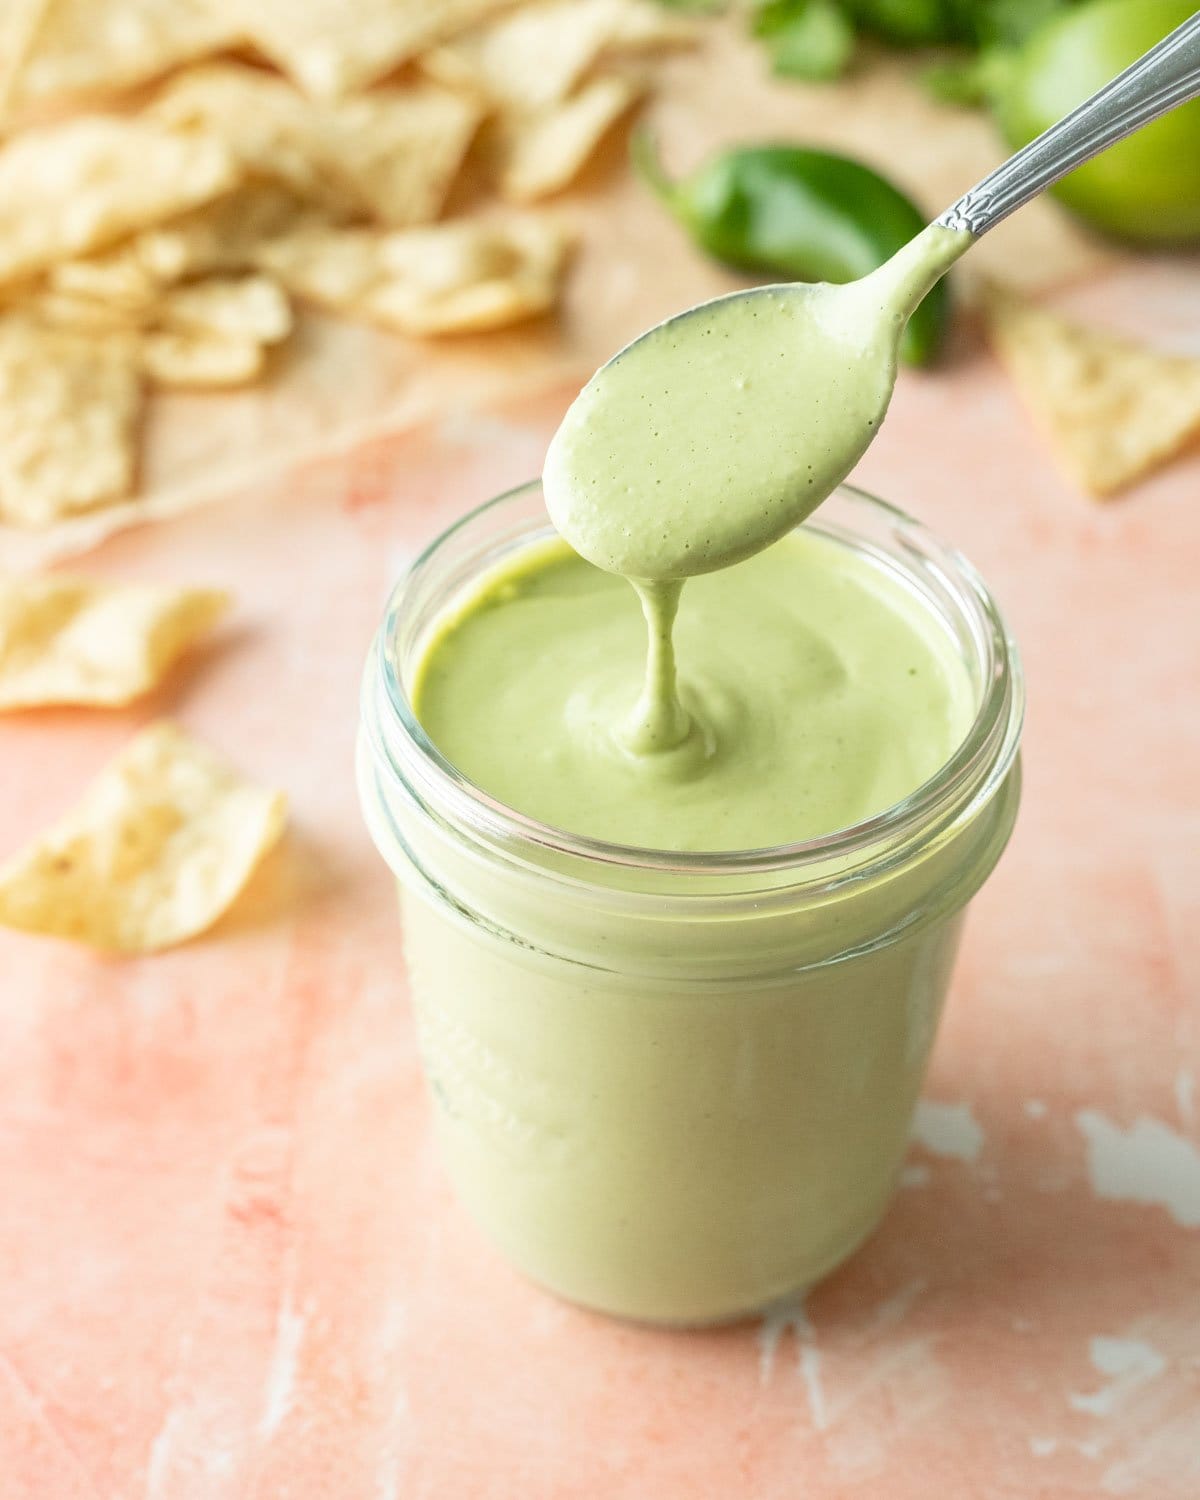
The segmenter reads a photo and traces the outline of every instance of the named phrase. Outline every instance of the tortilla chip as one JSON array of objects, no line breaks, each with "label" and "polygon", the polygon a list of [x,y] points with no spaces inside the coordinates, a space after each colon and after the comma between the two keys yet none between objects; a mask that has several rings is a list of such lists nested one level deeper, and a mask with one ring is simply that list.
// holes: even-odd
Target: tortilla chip
[{"label": "tortilla chip", "polygon": [[46,279],[47,287],[53,292],[67,296],[94,300],[133,314],[141,313],[155,305],[161,296],[162,282],[144,263],[133,243],[96,256],[66,261],[50,267]]},{"label": "tortilla chip", "polygon": [[451,221],[427,228],[388,232],[347,229],[300,233],[265,246],[262,261],[294,294],[333,311],[362,318],[408,334],[421,336],[483,330],[504,326],[548,310],[557,298],[568,242],[560,226],[533,215],[512,214],[502,219]]},{"label": "tortilla chip", "polygon": [[135,440],[143,399],[134,340],[114,334],[100,340],[48,328],[16,315],[0,320],[0,518],[28,528],[45,526],[62,516],[100,506],[127,494],[134,484]]},{"label": "tortilla chip", "polygon": [[565,188],[577,176],[608,131],[645,92],[645,81],[625,76],[605,76],[594,79],[566,101],[537,113],[509,115],[499,122],[500,163],[498,184],[504,197],[518,203],[532,202]]},{"label": "tortilla chip", "polygon": [[191,69],[171,80],[148,111],[150,116],[166,126],[199,139],[210,137],[218,142],[253,175],[280,185],[305,202],[320,204],[343,218],[363,208],[353,185],[339,171],[327,121],[317,107],[283,79],[257,68],[235,63],[219,63]]},{"label": "tortilla chip", "polygon": [[10,0],[7,11],[0,20],[0,118],[6,113],[17,90],[19,80],[46,19],[52,0]]},{"label": "tortilla chip", "polygon": [[158,228],[145,231],[131,243],[139,262],[161,282],[171,282],[216,272],[239,272],[254,268],[256,252],[264,240],[295,230],[302,224],[326,221],[286,190],[270,183],[253,183]]},{"label": "tortilla chip", "polygon": [[52,0],[17,80],[13,98],[20,103],[117,91],[155,78],[188,61],[235,43],[241,29],[202,0]]},{"label": "tortilla chip", "polygon": [[482,115],[478,103],[433,86],[381,89],[365,97],[338,104],[316,103],[282,80],[259,69],[231,63],[195,69],[178,77],[163,92],[151,110],[155,117],[177,129],[200,130],[219,138],[254,174],[277,182],[306,202],[318,204],[338,218],[368,214],[398,226],[436,218]]},{"label": "tortilla chip", "polygon": [[157,388],[184,390],[226,389],[247,385],[259,379],[265,371],[266,355],[264,345],[251,338],[237,338],[191,331],[154,330],[146,334],[140,344],[142,370]]},{"label": "tortilla chip", "polygon": [[160,722],[141,732],[94,782],[75,809],[0,871],[0,923],[20,930],[71,939],[104,951],[128,954],[145,953],[175,945],[209,928],[230,907],[264,855],[280,837],[287,813],[284,795],[249,783],[201,744],[170,723]]},{"label": "tortilla chip", "polygon": [[175,288],[166,295],[162,308],[162,321],[175,329],[235,340],[249,339],[257,343],[272,344],[283,341],[293,329],[293,314],[289,298],[277,281],[261,273],[239,277],[214,277]]},{"label": "tortilla chip", "polygon": [[60,577],[0,580],[0,710],[56,704],[115,706],[127,704],[155,687],[178,657],[227,610],[229,595],[217,590],[133,585],[118,586]]},{"label": "tortilla chip", "polygon": [[1088,492],[1101,498],[1115,493],[1174,456],[1200,434],[1200,359],[1164,354],[1112,334],[1063,319],[1000,288],[988,288],[985,306],[989,334],[996,350],[1065,472]]},{"label": "tortilla chip", "polygon": [[20,307],[34,320],[48,327],[78,334],[103,335],[114,333],[132,334],[147,321],[147,312],[87,296],[49,290],[44,290],[21,299]]},{"label": "tortilla chip", "polygon": [[425,86],[376,90],[361,98],[347,101],[329,110],[331,142],[341,172],[349,179],[368,212],[385,224],[400,227],[428,222],[438,217],[484,112],[479,105],[451,91]]},{"label": "tortilla chip", "polygon": [[505,15],[422,57],[420,66],[432,76],[453,86],[474,89],[491,102],[511,111],[533,112],[562,102],[601,59],[609,54],[690,42],[698,35],[694,25],[681,17],[671,15],[652,0],[552,0]]},{"label": "tortilla chip", "polygon": [[224,13],[243,27],[256,48],[316,98],[335,98],[358,92],[386,77],[425,48],[455,35],[510,4],[515,0],[354,0],[305,0],[302,6],[291,0],[261,0],[249,7],[241,0],[218,0]]},{"label": "tortilla chip", "polygon": [[240,171],[230,154],[217,141],[174,133],[149,121],[115,117],[85,116],[16,136],[0,149],[0,283],[37,271],[56,261],[87,253],[217,196],[234,186]]}]

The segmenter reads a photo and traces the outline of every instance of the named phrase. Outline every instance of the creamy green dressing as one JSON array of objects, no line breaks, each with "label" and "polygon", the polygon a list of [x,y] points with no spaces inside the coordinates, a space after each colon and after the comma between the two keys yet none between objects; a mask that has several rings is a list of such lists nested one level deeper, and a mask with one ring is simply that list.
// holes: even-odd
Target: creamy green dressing
[{"label": "creamy green dressing", "polygon": [[800,531],[738,566],[692,580],[683,592],[674,631],[688,732],[670,748],[651,755],[630,750],[631,715],[650,731],[640,670],[645,628],[634,597],[622,580],[589,565],[560,543],[534,548],[483,581],[425,650],[414,690],[414,706],[430,738],[465,775],[510,807],[552,826],[618,843],[672,850],[732,850],[799,841],[863,821],[905,797],[939,768],[962,740],[973,717],[974,691],[954,640],[929,609],[883,568],[814,531]]},{"label": "creamy green dressing", "polygon": [[908,317],[932,285],[972,242],[967,234],[932,224],[875,273],[843,286],[798,283],[738,293],[701,305],[648,331],[595,374],[570,407],[548,450],[543,479],[547,505],[556,527],[581,556],[636,583],[650,633],[645,695],[626,731],[626,743],[638,754],[665,750],[687,737],[688,719],[673,680],[670,629],[680,581],[729,566],[755,554],[793,529],[844,479],[876,433],[895,385],[898,342]]},{"label": "creamy green dressing", "polygon": [[557,530],[580,554],[603,569],[639,580],[683,579],[728,566],[757,552],[797,526],[844,479],[875,435],[895,383],[898,341],[908,316],[931,286],[972,242],[967,234],[932,224],[878,271],[843,286],[797,283],[742,292],[701,305],[646,332],[596,373],[570,407],[548,450],[543,477],[547,506]]},{"label": "creamy green dressing", "polygon": [[[932,225],[871,276],[844,286],[781,285],[717,299],[649,331],[598,372],[575,400],[550,446],[543,476],[547,505],[557,529],[587,566],[564,551],[520,559],[447,624],[427,651],[414,701],[430,737],[460,770],[513,808],[571,832],[672,850],[748,848],[818,836],[867,818],[907,795],[942,764],[966,731],[971,694],[951,642],[931,627],[928,614],[869,565],[825,541],[784,539],[845,476],[872,438],[890,399],[903,324],[922,296],[971,241],[965,234]],[[641,603],[641,624],[627,591],[605,574],[631,581]]]}]

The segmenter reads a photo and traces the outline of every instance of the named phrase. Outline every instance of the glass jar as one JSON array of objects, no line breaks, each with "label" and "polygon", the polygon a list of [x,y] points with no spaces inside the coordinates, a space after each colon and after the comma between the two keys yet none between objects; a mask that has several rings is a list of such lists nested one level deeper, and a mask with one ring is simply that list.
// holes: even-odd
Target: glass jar
[{"label": "glass jar", "polygon": [[953,758],[905,800],[866,822],[805,843],[740,853],[682,854],[612,845],[544,826],[500,804],[457,773],[415,721],[408,691],[431,626],[462,592],[516,550],[553,535],[537,483],[482,506],[435,540],[396,587],[366,667],[358,757],[360,794],[371,833],[402,889],[406,951],[420,1044],[444,1155],[461,1198],[501,1250],[530,1277],[574,1302],[634,1319],[695,1325],[742,1316],[827,1274],[874,1229],[895,1186],[968,904],[999,858],[1017,815],[1023,689],[1016,649],[983,582],[965,560],[900,510],[845,486],[805,522],[899,580],[956,640],[976,691],[977,716]]}]

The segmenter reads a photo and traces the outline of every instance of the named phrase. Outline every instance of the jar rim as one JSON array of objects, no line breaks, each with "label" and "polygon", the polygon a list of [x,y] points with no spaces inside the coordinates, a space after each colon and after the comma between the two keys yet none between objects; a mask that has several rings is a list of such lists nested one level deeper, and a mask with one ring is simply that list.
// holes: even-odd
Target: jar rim
[{"label": "jar rim", "polygon": [[[407,692],[397,654],[391,650],[407,600],[457,535],[491,512],[540,490],[540,480],[531,480],[473,508],[438,534],[408,567],[393,588],[372,653],[363,690],[363,721],[374,749],[432,813],[510,850],[525,848],[569,860],[631,872],[723,877],[788,872],[800,880],[835,861],[850,868],[871,862],[881,849],[907,848],[935,827],[947,826],[992,794],[1008,774],[1017,753],[1024,714],[1024,684],[1018,650],[989,589],[967,558],[902,509],[853,485],[843,484],[833,493],[887,521],[904,540],[905,548],[936,570],[978,649],[982,694],[973,722],[953,755],[907,797],[865,820],[811,839],[754,849],[706,851],[666,851],[608,841],[554,827],[507,806],[466,777],[442,753],[418,720]],[[819,508],[803,525],[853,542],[855,532],[828,524]]]}]

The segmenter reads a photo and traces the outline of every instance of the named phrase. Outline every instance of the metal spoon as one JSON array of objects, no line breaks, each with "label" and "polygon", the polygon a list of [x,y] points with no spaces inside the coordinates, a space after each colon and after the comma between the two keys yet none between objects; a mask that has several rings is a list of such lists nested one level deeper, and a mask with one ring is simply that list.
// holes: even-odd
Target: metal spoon
[{"label": "metal spoon", "polygon": [[[603,569],[659,585],[736,563],[794,528],[846,477],[877,431],[894,389],[899,339],[909,317],[927,291],[978,238],[1063,175],[1122,138],[1200,93],[1200,15],[1199,11],[1120,75],[969,190],[886,263],[863,279],[843,285],[792,283],[739,292],[690,309],[646,332],[601,368],[572,404],[548,451],[543,482],[551,519],[576,550]],[[745,343],[746,321],[754,319],[763,338]]]}]

